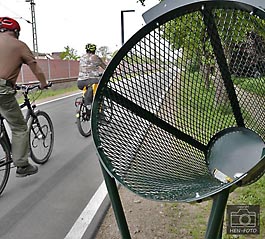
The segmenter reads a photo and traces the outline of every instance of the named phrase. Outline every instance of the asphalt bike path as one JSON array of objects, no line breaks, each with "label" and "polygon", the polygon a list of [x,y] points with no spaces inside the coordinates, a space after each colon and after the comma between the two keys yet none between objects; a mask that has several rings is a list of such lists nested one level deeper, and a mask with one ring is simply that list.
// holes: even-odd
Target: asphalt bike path
[{"label": "asphalt bike path", "polygon": [[38,108],[44,110],[50,115],[53,122],[55,133],[55,141],[53,153],[49,161],[45,164],[39,166],[39,171],[36,175],[21,179],[15,178],[15,169],[11,169],[11,175],[5,190],[0,198],[0,239],[70,239],[93,238],[105,212],[109,205],[106,188],[103,179],[92,137],[85,138],[80,135],[75,124],[75,113],[74,100],[77,95],[75,94],[44,103],[38,105]]}]

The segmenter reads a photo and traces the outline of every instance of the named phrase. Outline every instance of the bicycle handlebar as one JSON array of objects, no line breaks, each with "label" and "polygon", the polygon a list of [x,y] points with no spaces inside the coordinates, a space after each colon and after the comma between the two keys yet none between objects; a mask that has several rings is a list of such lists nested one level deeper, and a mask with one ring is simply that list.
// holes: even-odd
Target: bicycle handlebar
[{"label": "bicycle handlebar", "polygon": [[[27,93],[32,90],[36,88],[40,89],[40,84],[37,84],[33,85],[16,85],[16,90],[22,90],[26,93]],[[48,82],[48,85],[44,88],[46,89],[52,86],[52,82]]]}]

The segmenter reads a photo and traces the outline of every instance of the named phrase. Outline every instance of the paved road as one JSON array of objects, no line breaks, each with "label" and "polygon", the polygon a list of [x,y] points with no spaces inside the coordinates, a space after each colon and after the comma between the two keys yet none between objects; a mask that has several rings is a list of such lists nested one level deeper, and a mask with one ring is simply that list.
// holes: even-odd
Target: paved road
[{"label": "paved road", "polygon": [[[103,182],[102,175],[97,158],[92,138],[93,137],[85,138],[80,135],[75,124],[75,115],[74,98],[77,96],[72,96],[46,104],[40,105],[39,108],[48,112],[52,119],[55,130],[55,141],[54,150],[50,160],[46,164],[39,167],[39,174],[22,179],[14,177],[15,169],[12,169],[12,173],[7,186],[0,199],[0,239],[64,239],[95,193]],[[107,205],[107,201],[105,198],[104,206],[96,216],[90,227],[86,230],[84,238],[91,238],[91,234]]]}]

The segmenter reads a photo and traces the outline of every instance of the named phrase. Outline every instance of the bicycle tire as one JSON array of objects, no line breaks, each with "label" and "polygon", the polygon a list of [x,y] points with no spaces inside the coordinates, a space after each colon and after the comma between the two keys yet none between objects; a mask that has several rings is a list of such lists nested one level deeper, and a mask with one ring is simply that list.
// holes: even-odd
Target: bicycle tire
[{"label": "bicycle tire", "polygon": [[78,130],[82,136],[87,137],[91,135],[91,110],[87,109],[87,107],[82,103],[81,102],[79,109],[77,111],[76,118],[77,118],[76,122]]},{"label": "bicycle tire", "polygon": [[9,178],[11,166],[11,163],[7,161],[11,161],[11,154],[7,147],[3,141],[1,141],[0,144],[0,195],[1,195],[5,188],[7,184]]},{"label": "bicycle tire", "polygon": [[42,164],[46,163],[49,159],[53,149],[54,141],[54,130],[52,122],[50,117],[46,112],[42,111],[37,111],[36,113],[35,111],[36,118],[32,117],[30,122],[29,125],[30,132],[29,136],[30,148],[30,155],[33,161],[38,164]]}]

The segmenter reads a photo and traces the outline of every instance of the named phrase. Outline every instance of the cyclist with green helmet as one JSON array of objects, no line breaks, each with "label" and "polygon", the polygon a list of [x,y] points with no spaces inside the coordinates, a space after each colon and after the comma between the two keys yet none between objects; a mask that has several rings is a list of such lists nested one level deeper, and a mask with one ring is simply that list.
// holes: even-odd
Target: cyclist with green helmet
[{"label": "cyclist with green helmet", "polygon": [[79,67],[79,74],[78,78],[77,83],[78,88],[81,90],[86,86],[88,87],[88,90],[85,96],[85,104],[90,104],[92,101],[93,96],[92,95],[92,90],[91,88],[92,84],[99,83],[100,80],[102,75],[103,70],[106,68],[106,65],[100,57],[95,53],[96,51],[96,45],[90,43],[85,46],[86,54],[85,54],[80,58]]}]

